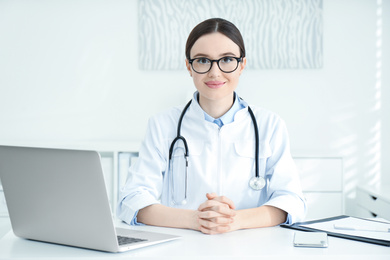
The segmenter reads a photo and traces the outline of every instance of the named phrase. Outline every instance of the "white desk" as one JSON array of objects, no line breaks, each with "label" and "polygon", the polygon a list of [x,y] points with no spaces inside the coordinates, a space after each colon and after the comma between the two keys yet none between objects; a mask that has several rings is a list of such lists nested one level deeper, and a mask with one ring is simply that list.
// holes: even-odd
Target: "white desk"
[{"label": "white desk", "polygon": [[0,239],[11,230],[10,218],[6,217],[1,216],[0,219]]},{"label": "white desk", "polygon": [[124,258],[133,259],[218,259],[258,259],[262,258],[269,259],[340,259],[366,259],[390,259],[390,247],[381,246],[332,237],[329,237],[329,248],[295,248],[292,243],[294,230],[277,227],[247,230],[242,230],[221,235],[205,235],[199,232],[188,230],[154,227],[150,226],[130,227],[124,224],[119,225],[136,229],[175,234],[182,236],[180,240],[173,241],[124,253],[115,254],[58,245],[27,240],[15,237],[11,230],[0,241],[0,259],[84,259],[120,259]]}]

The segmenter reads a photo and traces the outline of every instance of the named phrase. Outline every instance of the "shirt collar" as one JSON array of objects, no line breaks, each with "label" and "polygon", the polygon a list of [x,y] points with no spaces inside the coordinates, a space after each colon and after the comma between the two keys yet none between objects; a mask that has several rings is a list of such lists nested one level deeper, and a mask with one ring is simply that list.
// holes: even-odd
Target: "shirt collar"
[{"label": "shirt collar", "polygon": [[[204,116],[206,121],[210,122],[215,123],[220,127],[223,125],[231,123],[234,121],[234,117],[237,112],[242,109],[246,107],[245,102],[242,101],[234,91],[234,97],[235,97],[233,105],[226,113],[219,118],[214,118],[209,115],[204,111]],[[194,94],[194,99],[197,103],[198,101],[198,97],[199,93],[197,90]]]}]

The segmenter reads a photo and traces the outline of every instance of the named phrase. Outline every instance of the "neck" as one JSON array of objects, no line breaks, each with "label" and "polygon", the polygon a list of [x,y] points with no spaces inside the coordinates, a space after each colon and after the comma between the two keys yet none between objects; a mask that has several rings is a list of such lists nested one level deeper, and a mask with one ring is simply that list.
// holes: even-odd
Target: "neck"
[{"label": "neck", "polygon": [[232,93],[233,94],[229,95],[222,99],[216,100],[212,100],[205,98],[200,95],[199,96],[199,104],[204,111],[209,115],[214,118],[218,118],[224,115],[232,106],[234,102],[234,94]]}]

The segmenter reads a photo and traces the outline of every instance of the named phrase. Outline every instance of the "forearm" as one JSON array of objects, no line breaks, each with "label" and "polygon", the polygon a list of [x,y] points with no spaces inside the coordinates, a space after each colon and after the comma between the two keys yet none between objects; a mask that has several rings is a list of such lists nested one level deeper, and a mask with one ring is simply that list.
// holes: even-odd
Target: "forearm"
[{"label": "forearm", "polygon": [[263,206],[255,208],[248,209],[242,210],[238,210],[235,218],[235,222],[239,225],[238,229],[242,229],[255,228],[275,226],[285,222],[287,218],[287,213],[280,209],[272,206]]},{"label": "forearm", "polygon": [[182,228],[192,229],[199,230],[199,225],[197,219],[197,212],[194,210],[172,208],[159,204],[154,204],[141,209],[138,213],[137,217],[137,221],[148,225],[161,226],[167,227]]}]

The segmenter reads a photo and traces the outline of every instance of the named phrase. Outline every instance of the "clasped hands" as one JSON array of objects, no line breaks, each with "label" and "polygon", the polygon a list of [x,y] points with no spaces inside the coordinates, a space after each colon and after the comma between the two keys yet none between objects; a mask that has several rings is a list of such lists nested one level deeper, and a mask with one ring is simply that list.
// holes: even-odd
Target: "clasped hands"
[{"label": "clasped hands", "polygon": [[237,222],[236,215],[235,206],[233,202],[229,199],[224,196],[219,196],[215,193],[206,193],[207,200],[201,204],[196,212],[197,222],[198,224],[197,229],[206,234],[216,234],[228,232],[239,229],[238,220]]}]

